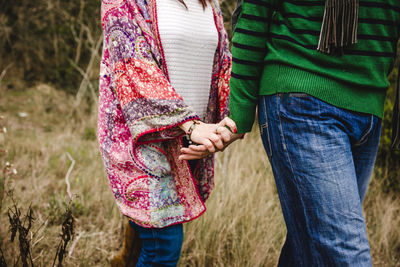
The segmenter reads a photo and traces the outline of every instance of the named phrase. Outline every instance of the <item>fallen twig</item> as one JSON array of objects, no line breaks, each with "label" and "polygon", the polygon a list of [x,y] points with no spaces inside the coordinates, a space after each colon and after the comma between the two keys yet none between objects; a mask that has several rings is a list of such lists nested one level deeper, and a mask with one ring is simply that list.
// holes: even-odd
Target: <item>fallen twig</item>
[{"label": "fallen twig", "polygon": [[81,237],[84,236],[85,232],[80,232],[73,242],[72,243],[68,254],[69,258],[72,254],[74,250],[76,245]]},{"label": "fallen twig", "polygon": [[65,177],[65,181],[67,185],[67,192],[69,196],[69,197],[72,201],[72,199],[71,187],[69,181],[69,177],[73,169],[75,164],[75,160],[72,157],[67,151],[66,154],[67,156],[71,162],[71,164],[69,168]]},{"label": "fallen twig", "polygon": [[100,235],[105,234],[102,232],[97,232],[89,234],[85,234],[87,233],[84,231],[82,232],[80,232],[73,242],[71,246],[69,251],[68,255],[70,258],[72,254],[74,249],[77,244],[79,240],[79,239],[84,238]]},{"label": "fallen twig", "polygon": [[0,77],[0,85],[2,81],[2,80],[6,74],[8,68],[9,68],[13,65],[11,64],[10,64],[1,72]]}]

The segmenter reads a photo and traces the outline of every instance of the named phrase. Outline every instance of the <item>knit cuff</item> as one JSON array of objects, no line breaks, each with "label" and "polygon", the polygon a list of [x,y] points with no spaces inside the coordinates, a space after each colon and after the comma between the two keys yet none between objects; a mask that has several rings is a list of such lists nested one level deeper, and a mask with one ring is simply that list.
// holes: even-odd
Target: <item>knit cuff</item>
[{"label": "knit cuff", "polygon": [[256,104],[250,103],[239,103],[231,101],[230,102],[229,106],[230,110],[230,115],[229,117],[234,121],[235,121],[237,128],[237,133],[240,134],[246,133],[251,131],[254,121],[255,116]]}]

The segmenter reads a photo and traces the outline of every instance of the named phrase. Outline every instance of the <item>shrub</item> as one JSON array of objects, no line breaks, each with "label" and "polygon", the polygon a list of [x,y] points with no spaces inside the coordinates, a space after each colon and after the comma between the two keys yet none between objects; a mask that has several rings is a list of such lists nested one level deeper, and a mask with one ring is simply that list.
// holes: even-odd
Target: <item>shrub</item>
[{"label": "shrub", "polygon": [[92,52],[101,34],[100,21],[100,0],[93,1],[75,0],[70,1],[64,0],[41,0],[33,1],[16,0],[12,1],[2,1],[0,7],[3,12],[0,16],[0,55],[2,59],[0,66],[3,69],[10,65],[17,75],[29,84],[40,81],[54,84],[66,91],[75,92],[82,78],[77,66],[86,67],[91,57]]}]

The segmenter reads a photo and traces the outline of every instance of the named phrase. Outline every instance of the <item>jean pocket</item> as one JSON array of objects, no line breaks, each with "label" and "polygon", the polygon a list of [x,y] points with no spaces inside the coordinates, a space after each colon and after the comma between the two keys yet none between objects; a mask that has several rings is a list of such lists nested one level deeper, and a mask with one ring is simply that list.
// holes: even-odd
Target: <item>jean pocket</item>
[{"label": "jean pocket", "polygon": [[268,116],[266,108],[266,104],[263,96],[260,101],[259,110],[258,109],[259,119],[259,127],[260,133],[264,148],[268,157],[271,158],[272,156],[272,148],[270,135],[270,131],[268,121]]},{"label": "jean pocket", "polygon": [[312,121],[320,121],[324,117],[324,113],[329,112],[329,106],[318,99],[308,94],[299,92],[300,93],[285,93],[280,95],[278,102],[278,113],[281,120],[285,120],[295,122],[295,121],[299,122]]}]

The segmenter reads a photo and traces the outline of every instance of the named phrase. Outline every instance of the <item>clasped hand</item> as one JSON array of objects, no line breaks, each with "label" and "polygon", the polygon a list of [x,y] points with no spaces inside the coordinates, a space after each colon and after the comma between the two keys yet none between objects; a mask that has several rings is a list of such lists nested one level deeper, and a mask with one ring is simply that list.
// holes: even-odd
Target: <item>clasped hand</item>
[{"label": "clasped hand", "polygon": [[[181,160],[188,160],[199,159],[204,157],[210,154],[218,151],[222,151],[231,143],[242,136],[236,133],[236,125],[234,121],[226,116],[223,120],[216,124],[209,124],[201,122],[194,128],[190,136],[191,140],[197,145],[190,145],[181,149],[181,154],[179,158]],[[182,129],[186,131],[185,129],[191,122],[186,123],[186,125],[182,125]]]}]

